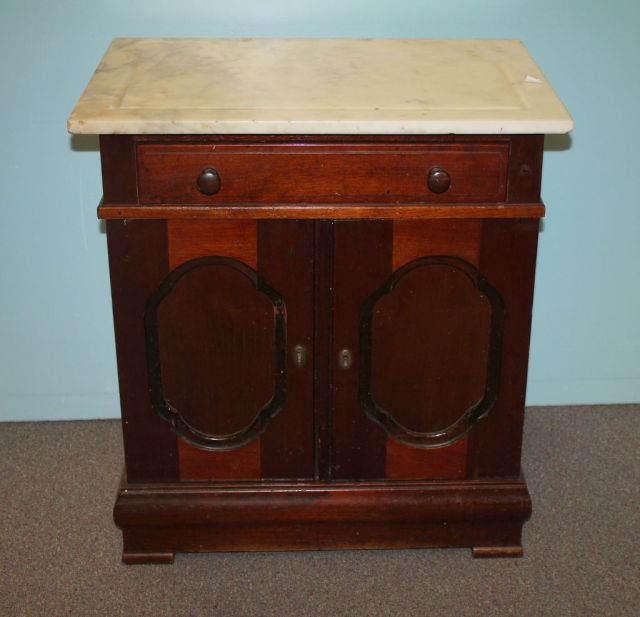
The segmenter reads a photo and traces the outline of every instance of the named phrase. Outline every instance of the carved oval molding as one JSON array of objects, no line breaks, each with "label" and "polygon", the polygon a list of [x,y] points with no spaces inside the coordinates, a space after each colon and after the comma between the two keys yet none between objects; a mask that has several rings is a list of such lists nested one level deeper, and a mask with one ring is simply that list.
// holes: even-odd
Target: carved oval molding
[{"label": "carved oval molding", "polygon": [[[151,405],[156,414],[170,425],[175,432],[187,441],[201,448],[211,450],[225,450],[243,446],[262,434],[270,420],[283,408],[286,395],[286,379],[285,303],[279,293],[266,284],[255,270],[235,259],[211,256],[198,258],[185,262],[171,272],[148,299],[144,316],[148,380]],[[185,278],[201,269],[214,266],[229,269],[247,279],[250,286],[267,298],[273,309],[273,359],[268,362],[273,368],[273,393],[269,401],[261,408],[256,408],[254,418],[241,429],[223,433],[210,432],[194,425],[184,413],[168,400],[165,391],[166,385],[163,381],[163,355],[161,347],[161,328],[159,324],[159,313],[164,303]],[[224,417],[225,409],[220,410]]]},{"label": "carved oval molding", "polygon": [[[364,302],[361,309],[360,333],[359,404],[366,415],[384,429],[389,436],[402,443],[418,448],[431,448],[444,446],[462,437],[482,418],[488,414],[495,404],[499,391],[504,313],[504,304],[499,292],[488,283],[473,265],[459,258],[446,256],[430,256],[414,260],[395,271],[384,284],[370,295]],[[416,430],[399,421],[388,401],[386,407],[379,404],[372,391],[372,370],[374,346],[373,336],[376,305],[390,295],[405,278],[420,269],[434,267],[450,269],[467,281],[471,289],[477,290],[479,302],[488,302],[490,312],[486,369],[479,399],[465,409],[452,421],[445,426],[438,427],[433,430]],[[404,304],[400,303],[394,319],[401,319]],[[392,391],[397,392],[398,384],[394,384]],[[405,297],[404,302],[416,301]],[[403,328],[407,328],[407,324],[399,324]]]}]

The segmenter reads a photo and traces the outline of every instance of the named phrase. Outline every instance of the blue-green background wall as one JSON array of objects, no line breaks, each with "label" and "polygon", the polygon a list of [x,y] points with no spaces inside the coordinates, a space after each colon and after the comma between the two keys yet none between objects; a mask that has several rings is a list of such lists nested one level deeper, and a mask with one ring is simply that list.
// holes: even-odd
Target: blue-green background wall
[{"label": "blue-green background wall", "polygon": [[94,213],[101,194],[97,141],[93,138],[72,139],[66,132],[66,119],[112,37],[120,36],[223,36],[521,38],[575,118],[576,128],[571,138],[548,138],[542,195],[548,207],[540,242],[528,395],[528,404],[640,402],[640,111],[640,3],[636,0],[483,0],[298,0],[225,0],[91,0],[0,0],[0,420],[115,417],[119,414],[105,237]]}]

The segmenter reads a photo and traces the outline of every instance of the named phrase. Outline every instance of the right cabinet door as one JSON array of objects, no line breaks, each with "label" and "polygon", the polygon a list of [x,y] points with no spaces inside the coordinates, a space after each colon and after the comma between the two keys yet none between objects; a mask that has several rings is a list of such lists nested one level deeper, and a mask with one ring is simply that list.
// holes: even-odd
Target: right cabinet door
[{"label": "right cabinet door", "polygon": [[459,479],[498,475],[518,475],[537,232],[537,220],[442,220],[350,221],[334,223],[333,356],[335,360],[332,381],[332,478],[337,479]]}]

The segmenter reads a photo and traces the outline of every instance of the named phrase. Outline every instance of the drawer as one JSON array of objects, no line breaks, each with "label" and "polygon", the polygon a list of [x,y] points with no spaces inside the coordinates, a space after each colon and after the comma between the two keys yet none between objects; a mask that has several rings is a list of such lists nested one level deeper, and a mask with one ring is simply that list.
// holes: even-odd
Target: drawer
[{"label": "drawer", "polygon": [[496,141],[477,143],[382,144],[276,144],[267,145],[183,143],[179,144],[138,143],[137,150],[139,198],[141,204],[174,204],[189,205],[318,203],[359,204],[446,203],[504,202],[506,192],[509,143]]}]

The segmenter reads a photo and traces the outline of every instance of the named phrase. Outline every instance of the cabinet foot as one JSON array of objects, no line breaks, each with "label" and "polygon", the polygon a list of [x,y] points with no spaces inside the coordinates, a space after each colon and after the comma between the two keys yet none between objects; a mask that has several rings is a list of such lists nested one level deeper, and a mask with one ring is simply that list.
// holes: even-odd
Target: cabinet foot
[{"label": "cabinet foot", "polygon": [[472,548],[472,554],[474,558],[508,558],[523,557],[523,550],[521,546],[480,546]]},{"label": "cabinet foot", "polygon": [[130,565],[141,564],[172,564],[174,560],[174,552],[123,552],[122,559],[123,563]]}]

